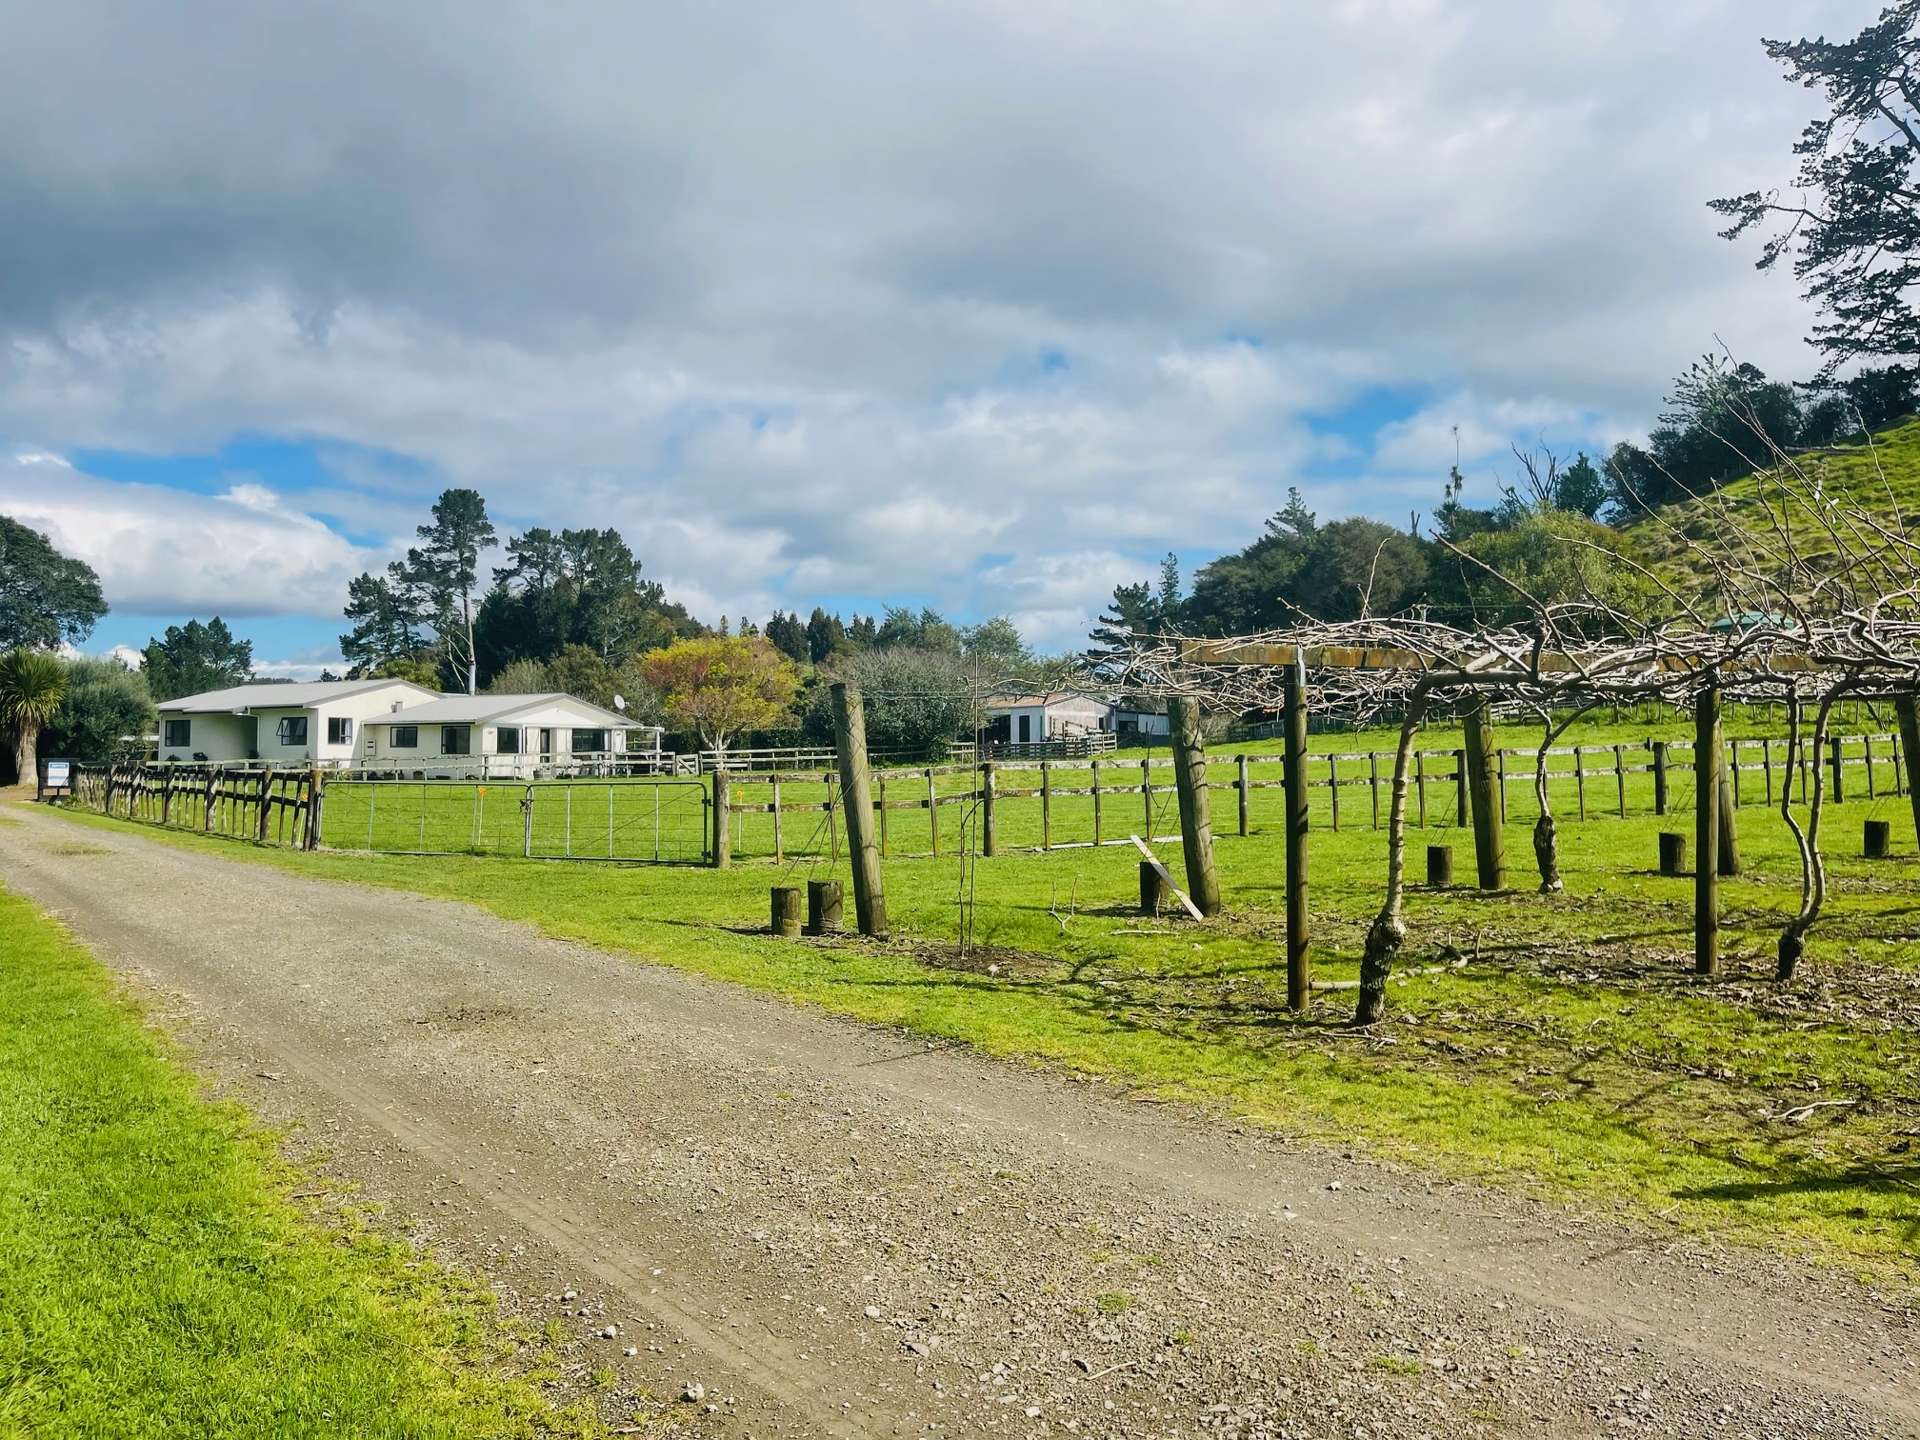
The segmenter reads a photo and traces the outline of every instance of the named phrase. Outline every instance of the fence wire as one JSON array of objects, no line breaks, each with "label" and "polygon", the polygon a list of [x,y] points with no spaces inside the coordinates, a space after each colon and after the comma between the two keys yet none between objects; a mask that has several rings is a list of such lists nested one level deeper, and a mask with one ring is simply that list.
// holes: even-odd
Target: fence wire
[{"label": "fence wire", "polygon": [[335,781],[326,786],[321,841],[329,847],[399,854],[465,854],[547,859],[702,864],[709,858],[707,787],[690,779],[637,777],[594,780],[499,782],[368,780]]}]

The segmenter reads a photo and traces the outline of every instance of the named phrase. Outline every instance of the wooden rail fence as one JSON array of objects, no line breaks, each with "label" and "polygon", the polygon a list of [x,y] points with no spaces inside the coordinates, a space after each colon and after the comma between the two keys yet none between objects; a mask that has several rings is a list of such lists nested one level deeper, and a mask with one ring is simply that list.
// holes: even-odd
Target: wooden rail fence
[{"label": "wooden rail fence", "polygon": [[[958,806],[986,856],[1007,848],[1050,850],[1129,844],[1133,835],[1161,843],[1179,840],[1173,758],[1158,756],[1049,760],[1002,760],[873,770],[872,786],[881,854],[940,854],[957,844],[954,827],[941,821]],[[1668,814],[1671,800],[1691,796],[1692,786],[1676,779],[1695,770],[1692,740],[1557,745],[1547,751],[1556,814],[1567,820],[1636,813]],[[723,808],[734,824],[729,854],[768,853],[778,861],[817,849],[838,862],[841,840],[834,813],[842,804],[833,770],[808,768],[730,774]],[[1302,779],[1317,818],[1332,829],[1384,827],[1391,786],[1391,751],[1343,751],[1306,754]],[[1826,756],[1829,804],[1905,794],[1902,741],[1895,733],[1831,737]],[[1408,824],[1417,827],[1470,825],[1465,748],[1415,750]],[[1256,830],[1257,792],[1285,789],[1284,755],[1211,753],[1207,789],[1231,796],[1232,815],[1215,830],[1247,836]],[[1726,741],[1728,770],[1735,807],[1776,804],[1786,753],[1785,739],[1759,738]],[[1532,814],[1536,747],[1492,749],[1492,780],[1503,822],[1513,808]],[[1020,806],[1021,829],[1031,843],[1006,846],[1010,806]],[[1794,790],[1803,798],[1809,791],[1811,757],[1803,752]],[[747,817],[766,817],[756,848],[743,828]],[[796,836],[792,816],[825,816]],[[1086,801],[1071,822],[1060,812],[1073,801]]]},{"label": "wooden rail fence", "polygon": [[252,769],[151,764],[76,765],[70,803],[101,813],[169,827],[303,849],[318,849],[325,783],[318,769],[277,770],[269,766]]}]

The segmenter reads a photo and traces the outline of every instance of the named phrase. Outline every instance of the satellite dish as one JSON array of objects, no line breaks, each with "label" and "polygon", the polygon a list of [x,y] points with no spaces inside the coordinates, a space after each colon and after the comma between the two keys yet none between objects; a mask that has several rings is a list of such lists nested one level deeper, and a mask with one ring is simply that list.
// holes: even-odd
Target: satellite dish
[{"label": "satellite dish", "polygon": [[627,703],[622,695],[616,693],[613,697],[613,706],[615,710],[624,713]]}]

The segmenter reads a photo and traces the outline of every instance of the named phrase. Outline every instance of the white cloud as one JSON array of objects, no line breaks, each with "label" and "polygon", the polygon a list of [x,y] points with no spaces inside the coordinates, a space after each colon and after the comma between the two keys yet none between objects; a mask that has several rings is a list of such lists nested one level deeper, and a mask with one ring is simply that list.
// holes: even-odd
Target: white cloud
[{"label": "white cloud", "polygon": [[[1716,336],[1771,371],[1806,371],[1805,314],[1786,277],[1754,274],[1751,249],[1718,241],[1705,200],[1784,178],[1809,96],[1779,82],[1756,37],[1857,26],[1855,5],[1709,0],[1624,16],[1575,0],[1454,6],[1406,0],[1287,7],[1213,0],[1110,18],[1089,3],[901,8],[879,27],[864,7],[479,9],[443,1],[196,15],[170,8],[28,7],[0,53],[0,194],[19,221],[0,228],[0,434],[19,457],[0,469],[0,500],[33,499],[100,569],[118,606],[337,614],[345,575],[377,562],[309,517],[378,543],[406,535],[439,485],[474,484],[506,525],[612,523],[706,619],[835,597],[1009,609],[1060,635],[1112,579],[1148,574],[1155,556],[1243,544],[1300,477],[1321,507],[1402,518],[1410,493],[1430,505],[1460,425],[1463,450],[1486,461],[1540,432],[1609,439],[1653,412],[1662,384]],[[29,483],[79,446],[203,453],[239,432],[313,439],[339,484],[289,497],[248,476],[217,498],[75,478],[54,500]],[[1311,419],[1374,386],[1441,397],[1364,445],[1315,433]],[[1336,486],[1315,465],[1344,455],[1357,473]]]},{"label": "white cloud", "polygon": [[285,508],[263,487],[247,486],[248,500],[195,495],[160,486],[109,482],[65,468],[0,460],[0,510],[47,534],[58,549],[93,566],[111,608],[130,613],[216,612],[229,616],[338,612],[347,579],[366,563],[366,555],[313,518]]}]

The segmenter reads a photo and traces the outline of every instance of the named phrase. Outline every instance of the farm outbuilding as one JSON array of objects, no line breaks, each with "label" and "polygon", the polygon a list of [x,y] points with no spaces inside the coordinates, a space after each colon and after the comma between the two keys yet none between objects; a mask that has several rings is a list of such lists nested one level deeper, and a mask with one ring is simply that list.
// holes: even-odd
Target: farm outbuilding
[{"label": "farm outbuilding", "polygon": [[1088,736],[1107,729],[1108,704],[1090,696],[1068,692],[1040,694],[1002,694],[987,697],[982,706],[985,718],[984,738],[991,743],[1019,745]]},{"label": "farm outbuilding", "polygon": [[389,679],[300,683],[261,682],[171,699],[160,703],[158,758],[164,761],[197,761],[218,764],[246,763],[346,765],[354,758],[359,728],[372,718],[438,701],[436,692],[408,681]]}]

